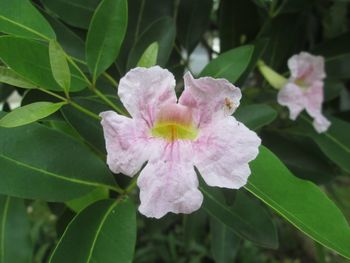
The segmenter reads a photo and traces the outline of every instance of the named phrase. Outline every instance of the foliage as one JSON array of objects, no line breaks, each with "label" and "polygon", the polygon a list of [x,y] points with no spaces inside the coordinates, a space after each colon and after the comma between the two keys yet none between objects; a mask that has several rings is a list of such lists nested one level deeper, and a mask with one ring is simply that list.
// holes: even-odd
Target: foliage
[{"label": "foliage", "polygon": [[[332,0],[314,1],[292,0],[90,0],[0,0],[0,117],[0,263],[45,262],[122,262],[148,263],[153,262],[284,262],[343,262],[350,257],[350,197],[349,193],[350,179],[350,60],[349,1]],[[251,163],[252,174],[245,188],[238,191],[207,187],[203,181],[199,187],[205,198],[201,210],[189,215],[168,215],[159,220],[149,219],[137,213],[138,195],[134,180],[118,174],[111,173],[105,163],[106,154],[99,113],[109,109],[127,115],[116,94],[119,79],[130,69],[137,66],[149,67],[155,65],[167,67],[180,82],[185,71],[190,70],[195,75],[225,78],[242,89],[243,96],[240,108],[233,114],[236,118],[258,133],[263,143],[258,158]],[[287,110],[277,104],[275,87],[285,80],[277,72],[287,77],[287,58],[302,50],[325,57],[327,75],[324,110],[333,124],[326,133],[319,134],[314,131],[310,119],[304,114],[294,122],[288,120]],[[21,95],[21,106],[14,109],[10,96],[13,92]],[[258,63],[270,78],[266,82],[256,67]],[[177,85],[179,95],[184,85]],[[206,63],[198,61],[200,55]]]}]

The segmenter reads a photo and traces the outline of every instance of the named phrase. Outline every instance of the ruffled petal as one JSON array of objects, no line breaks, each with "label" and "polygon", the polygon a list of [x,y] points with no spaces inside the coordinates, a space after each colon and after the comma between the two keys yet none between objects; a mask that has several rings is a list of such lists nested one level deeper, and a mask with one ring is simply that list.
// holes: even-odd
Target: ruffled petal
[{"label": "ruffled petal", "polygon": [[290,119],[295,120],[300,113],[305,107],[305,98],[304,93],[300,87],[293,83],[287,83],[278,93],[277,100],[280,105],[289,107],[288,108],[290,113]]},{"label": "ruffled petal", "polygon": [[322,113],[322,104],[324,99],[323,88],[323,82],[321,81],[315,81],[311,87],[307,91],[305,95],[306,97],[306,104],[305,106],[306,110],[310,116],[314,118],[313,125],[317,132],[320,133],[325,132],[329,127],[331,123],[324,116]]},{"label": "ruffled petal", "polygon": [[315,56],[310,54],[306,52],[300,52],[302,53],[292,56],[288,61],[288,66],[291,72],[291,76],[293,80],[299,79],[303,80],[309,84],[316,80],[323,80],[326,76],[324,66],[324,58],[321,56]]},{"label": "ruffled petal", "polygon": [[111,171],[115,173],[122,173],[129,176],[133,176],[140,170],[142,166],[148,159],[153,149],[147,134],[148,126],[141,121],[137,121],[118,114],[112,111],[107,111],[99,114],[102,118],[101,125],[102,123],[105,138],[107,154],[107,163]]},{"label": "ruffled petal", "polygon": [[153,126],[157,112],[162,105],[172,103],[176,103],[175,84],[175,80],[173,75],[168,70],[160,68],[159,66],[148,68],[140,68],[140,67],[130,70],[120,81],[118,88],[118,94],[123,104],[133,118],[140,118],[147,122],[149,128]]},{"label": "ruffled petal", "polygon": [[165,143],[165,140],[162,144],[163,150],[161,148],[149,161],[147,165],[142,171],[138,179],[138,185],[140,189],[140,196],[141,204],[139,208],[140,213],[148,217],[160,218],[169,212],[178,213],[190,213],[199,209],[202,203],[203,197],[201,193],[198,189],[198,180],[190,157],[192,152],[192,148],[190,142],[180,141],[176,141],[172,143]]},{"label": "ruffled petal", "polygon": [[237,189],[245,185],[250,174],[249,162],[256,158],[261,141],[255,132],[251,131],[243,124],[235,120],[233,116],[222,119],[202,130],[199,139],[194,143],[195,165],[208,185],[228,188]]},{"label": "ruffled petal", "polygon": [[184,76],[185,88],[179,100],[180,104],[193,108],[197,111],[195,118],[199,127],[209,123],[219,115],[221,117],[231,115],[239,105],[241,97],[241,91],[225,79],[216,79],[209,77],[205,77],[197,79],[194,79],[188,71]]}]

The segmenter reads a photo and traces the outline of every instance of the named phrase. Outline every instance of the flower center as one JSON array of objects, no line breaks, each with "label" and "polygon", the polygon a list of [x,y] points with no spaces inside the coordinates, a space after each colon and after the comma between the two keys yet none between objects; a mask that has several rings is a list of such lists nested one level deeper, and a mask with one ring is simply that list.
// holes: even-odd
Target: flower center
[{"label": "flower center", "polygon": [[158,114],[155,124],[151,130],[152,136],[157,137],[163,138],[169,141],[182,140],[193,140],[197,137],[198,133],[198,129],[194,126],[192,118],[192,111],[190,108],[177,104],[171,104],[161,108]]},{"label": "flower center", "polygon": [[294,81],[295,84],[299,86],[302,90],[306,91],[309,87],[309,84],[308,86],[304,79],[299,79],[301,78],[297,79]]}]

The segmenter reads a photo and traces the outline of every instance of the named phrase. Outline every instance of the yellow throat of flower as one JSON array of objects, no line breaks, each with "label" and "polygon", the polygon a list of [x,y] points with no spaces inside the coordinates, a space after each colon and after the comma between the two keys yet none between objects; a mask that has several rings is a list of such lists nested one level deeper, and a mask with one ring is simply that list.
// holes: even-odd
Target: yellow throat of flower
[{"label": "yellow throat of flower", "polygon": [[151,132],[154,137],[158,137],[163,138],[169,141],[182,140],[193,140],[197,137],[198,133],[198,131],[195,127],[191,126],[184,125],[180,123],[170,122],[159,122],[154,125],[154,126],[151,131]]},{"label": "yellow throat of flower", "polygon": [[152,127],[151,132],[152,136],[161,138],[165,139],[169,141],[182,140],[195,140],[198,134],[198,129],[193,125],[192,116],[192,111],[188,108],[184,106],[177,104],[171,104],[164,107],[159,111],[155,125]]}]

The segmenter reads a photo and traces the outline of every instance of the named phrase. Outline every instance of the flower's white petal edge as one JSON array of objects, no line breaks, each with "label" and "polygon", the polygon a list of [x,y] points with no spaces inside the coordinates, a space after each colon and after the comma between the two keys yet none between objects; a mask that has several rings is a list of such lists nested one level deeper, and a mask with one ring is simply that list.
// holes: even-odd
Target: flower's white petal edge
[{"label": "flower's white petal edge", "polygon": [[[179,103],[197,110],[197,116],[195,116],[195,120],[199,127],[208,124],[214,119],[218,117],[228,116],[232,114],[239,105],[241,97],[241,90],[225,79],[216,79],[209,77],[203,77],[195,80],[189,72],[187,72],[184,77],[185,89],[179,99]],[[227,106],[227,103],[231,103],[230,107]]]},{"label": "flower's white petal edge", "polygon": [[330,123],[328,119],[323,116],[322,111],[322,105],[324,97],[323,90],[323,82],[321,81],[315,81],[311,87],[310,87],[305,96],[306,96],[306,103],[305,107],[307,112],[310,116],[314,118],[313,125],[316,131],[319,133],[325,132],[330,126],[331,123]]},{"label": "flower's white petal edge", "polygon": [[310,84],[316,80],[323,80],[326,76],[324,68],[324,58],[321,56],[315,56],[310,54],[306,52],[302,52],[299,54],[293,55],[288,61],[288,66],[290,70],[291,74],[291,79],[295,80],[301,78],[305,81]]},{"label": "flower's white petal edge", "polygon": [[194,143],[195,165],[205,181],[208,185],[228,188],[237,189],[245,185],[250,174],[249,162],[256,158],[261,141],[255,132],[251,131],[243,124],[235,120],[236,119],[231,116],[218,120],[211,125],[200,131],[199,139]]},{"label": "flower's white petal edge", "polygon": [[175,84],[174,76],[168,70],[160,68],[158,65],[150,68],[142,68],[138,67],[131,70],[121,79],[118,88],[118,94],[123,104],[133,118],[138,119],[140,118],[146,121],[150,128],[154,123],[157,111],[163,104],[176,103]]},{"label": "flower's white petal edge", "polygon": [[148,162],[145,168],[142,170],[137,183],[140,190],[140,196],[141,204],[139,208],[140,213],[148,217],[160,218],[169,212],[178,213],[183,213],[188,214],[199,209],[203,201],[203,197],[201,193],[198,189],[198,180],[193,166],[192,157],[192,144],[188,141],[176,141],[172,143],[163,142],[158,143],[163,150],[155,154]]},{"label": "flower's white petal edge", "polygon": [[300,87],[293,83],[288,82],[278,93],[277,100],[280,105],[287,106],[289,110],[290,114],[290,119],[295,120],[300,113],[305,107],[305,97],[303,92]]},{"label": "flower's white petal edge", "polygon": [[140,170],[142,166],[148,159],[154,149],[152,144],[148,137],[148,128],[146,124],[140,120],[137,121],[118,114],[113,111],[100,112],[102,119],[101,123],[103,128],[106,145],[107,155],[107,163],[111,171],[115,173],[122,173],[129,176],[133,176]]}]

